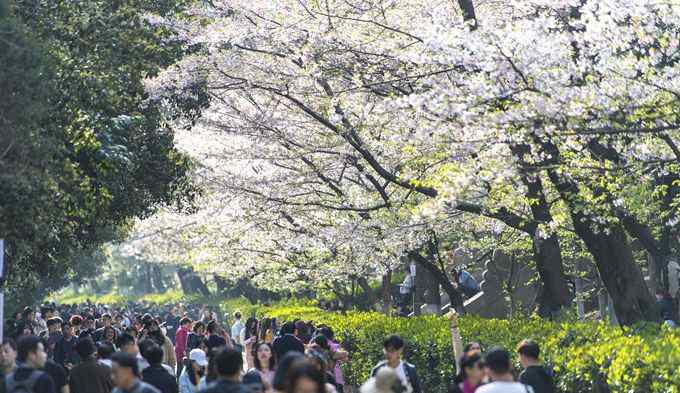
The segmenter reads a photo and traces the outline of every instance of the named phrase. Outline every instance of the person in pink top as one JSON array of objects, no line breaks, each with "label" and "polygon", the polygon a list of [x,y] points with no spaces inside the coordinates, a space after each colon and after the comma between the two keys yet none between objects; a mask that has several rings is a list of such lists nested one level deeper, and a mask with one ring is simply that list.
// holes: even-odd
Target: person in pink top
[{"label": "person in pink top", "polygon": [[177,361],[177,371],[176,375],[181,375],[183,364],[185,362],[182,361],[186,355],[187,339],[192,323],[191,319],[185,317],[180,320],[180,328],[177,330],[175,338],[175,353]]},{"label": "person in pink top", "polygon": [[347,360],[348,356],[347,352],[341,349],[341,345],[334,341],[334,334],[332,329],[325,325],[318,328],[318,333],[322,334],[328,339],[331,350],[332,357],[335,362],[334,373],[336,385],[336,389],[338,393],[344,393],[345,380],[340,365],[341,362]]}]

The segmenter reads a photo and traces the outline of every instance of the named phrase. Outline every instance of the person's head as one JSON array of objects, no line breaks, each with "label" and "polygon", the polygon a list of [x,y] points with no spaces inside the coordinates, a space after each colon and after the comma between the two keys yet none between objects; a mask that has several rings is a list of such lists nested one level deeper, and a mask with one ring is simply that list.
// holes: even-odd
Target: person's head
[{"label": "person's head", "polygon": [[143,357],[148,361],[151,366],[161,366],[163,359],[163,354],[164,356],[163,350],[160,346],[153,344],[146,348],[144,352],[142,352]]},{"label": "person's head", "polygon": [[112,318],[110,314],[108,313],[104,313],[101,318],[102,323],[104,327],[108,327],[112,325]]},{"label": "person's head", "polygon": [[22,363],[32,368],[38,369],[43,368],[47,359],[47,355],[41,339],[35,336],[22,336],[17,343],[17,360]]},{"label": "person's head", "polygon": [[120,314],[116,314],[114,318],[114,322],[116,326],[122,326],[123,321],[124,319],[122,315]]},{"label": "person's head", "polygon": [[0,347],[0,368],[12,368],[15,366],[17,357],[17,349],[16,344],[11,338],[5,338]]},{"label": "person's head", "polygon": [[96,346],[90,337],[86,337],[86,338],[79,340],[75,347],[76,352],[77,352],[81,359],[85,360],[91,357],[95,354],[96,350]]},{"label": "person's head", "polygon": [[322,350],[326,351],[330,351],[331,350],[330,343],[327,337],[323,335],[319,334],[312,338],[310,342],[310,344],[314,345],[321,349]]},{"label": "person's head", "polygon": [[215,365],[216,371],[219,377],[227,379],[240,379],[240,373],[243,367],[243,357],[241,352],[230,348],[223,348],[215,354]]},{"label": "person's head", "polygon": [[400,393],[406,390],[394,368],[388,367],[384,367],[377,371],[376,375],[364,384],[360,389],[360,393]]},{"label": "person's head", "polygon": [[262,379],[262,375],[257,370],[251,370],[243,376],[242,380],[242,384],[247,387],[249,393],[264,393],[264,384]]},{"label": "person's head", "polygon": [[463,354],[460,360],[460,370],[455,380],[458,384],[466,380],[475,386],[479,385],[483,381],[484,373],[483,361],[481,352],[477,351],[470,351]]},{"label": "person's head", "polygon": [[139,353],[139,348],[136,341],[135,337],[127,333],[122,333],[118,338],[116,343],[121,352],[127,353],[133,356],[137,356]]},{"label": "person's head", "polygon": [[396,335],[391,335],[386,338],[383,343],[383,348],[385,357],[389,364],[393,365],[398,363],[401,359],[403,352],[405,344],[403,340],[400,336]]},{"label": "person's head", "polygon": [[485,354],[484,359],[485,370],[492,381],[503,379],[503,377],[507,377],[511,372],[511,364],[510,353],[505,349],[501,347],[493,347]]},{"label": "person's head", "polygon": [[192,321],[190,318],[184,317],[180,320],[180,326],[184,328],[186,330],[190,330],[192,322]]},{"label": "person's head", "polygon": [[83,318],[79,315],[73,315],[70,319],[69,321],[71,325],[75,330],[79,330],[83,322]]},{"label": "person's head", "polygon": [[212,320],[207,324],[207,328],[206,329],[208,334],[214,335],[215,334],[218,332],[219,326],[216,321]]},{"label": "person's head", "polygon": [[465,353],[472,351],[477,351],[481,352],[482,350],[481,344],[477,342],[469,342],[464,346],[463,351]]},{"label": "person's head", "polygon": [[323,325],[318,328],[318,333],[324,336],[329,340],[332,341],[334,338],[334,333],[331,327],[330,327],[326,325]]},{"label": "person's head", "polygon": [[519,357],[520,362],[524,368],[537,363],[540,355],[540,349],[538,343],[532,340],[523,340],[518,344],[517,350]]},{"label": "person's head", "polygon": [[126,352],[116,352],[111,356],[112,364],[112,373],[113,381],[117,387],[123,390],[127,390],[134,385],[139,376],[138,362],[136,356]]},{"label": "person's head", "polygon": [[280,330],[281,335],[288,334],[295,334],[296,328],[295,329],[295,324],[292,322],[287,322],[283,324]]},{"label": "person's head", "polygon": [[23,319],[30,321],[33,321],[35,318],[35,314],[32,308],[30,307],[25,307],[23,310],[22,315]]},{"label": "person's head", "polygon": [[255,317],[250,317],[246,322],[245,327],[247,336],[253,336],[257,334],[258,321]]},{"label": "person's head", "polygon": [[235,320],[239,321],[241,318],[242,317],[240,311],[236,311],[234,314],[234,316]]},{"label": "person's head", "polygon": [[195,334],[203,335],[205,332],[205,325],[203,322],[199,321],[198,321],[196,322],[195,322],[192,329]]},{"label": "person's head", "polygon": [[116,338],[116,330],[111,326],[105,326],[103,332],[103,336],[104,340],[112,343],[115,342]]},{"label": "person's head", "polygon": [[208,365],[208,360],[205,352],[201,349],[193,349],[190,353],[189,358],[191,362],[191,365],[194,371],[201,373],[205,371],[205,370]]},{"label": "person's head", "polygon": [[282,392],[286,391],[288,388],[290,380],[289,378],[291,370],[294,364],[298,361],[304,358],[304,354],[297,352],[289,352],[285,354],[279,362],[272,383],[273,388],[277,391]]},{"label": "person's head", "polygon": [[314,363],[304,359],[295,362],[291,368],[289,374],[289,384],[286,390],[286,393],[325,393],[325,385],[326,381],[324,372],[320,370]]},{"label": "person's head", "polygon": [[274,370],[276,365],[275,358],[273,352],[273,348],[271,344],[264,342],[266,343],[261,343],[256,347],[256,351],[254,359],[254,363],[255,367],[259,370],[263,370],[264,366],[269,370]]},{"label": "person's head", "polygon": [[53,317],[48,319],[47,318],[46,324],[48,329],[48,333],[50,334],[54,334],[60,332],[63,322],[61,318],[57,317]]},{"label": "person's head", "polygon": [[110,359],[112,355],[115,351],[113,346],[111,343],[105,342],[99,342],[97,345],[97,358],[100,359]]},{"label": "person's head", "polygon": [[66,339],[70,339],[74,335],[74,331],[72,326],[70,322],[63,322],[61,327],[62,333],[62,334]]}]

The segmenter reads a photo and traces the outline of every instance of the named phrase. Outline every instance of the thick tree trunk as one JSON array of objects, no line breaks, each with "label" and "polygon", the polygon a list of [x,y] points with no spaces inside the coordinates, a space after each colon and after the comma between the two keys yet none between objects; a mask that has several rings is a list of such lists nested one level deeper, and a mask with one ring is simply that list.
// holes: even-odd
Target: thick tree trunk
[{"label": "thick tree trunk", "polygon": [[[571,298],[564,271],[560,246],[556,233],[545,239],[541,238],[538,233],[538,226],[533,226],[531,235],[533,243],[533,252],[538,272],[541,279],[541,286],[537,300],[540,304],[549,309],[561,308],[570,304]],[[518,161],[520,167],[521,179],[526,188],[526,197],[535,202],[530,204],[533,219],[539,223],[550,223],[553,219],[548,202],[545,196],[541,176],[535,172],[535,166],[526,161],[527,157],[531,154],[531,148],[528,144],[511,145],[511,150]]]},{"label": "thick tree trunk", "polygon": [[227,291],[229,290],[229,286],[226,280],[220,276],[216,274],[215,273],[213,277],[216,285],[218,295],[219,294],[223,294]]},{"label": "thick tree trunk", "polygon": [[364,292],[367,299],[369,305],[373,305],[377,304],[377,299],[375,294],[373,290],[370,286],[366,278],[362,277],[357,277],[356,281],[358,285],[363,291]]},{"label": "thick tree trunk", "polygon": [[180,283],[182,290],[185,295],[190,295],[196,293],[193,288],[191,284],[191,280],[189,278],[189,273],[188,269],[179,266],[176,273]]},{"label": "thick tree trunk", "polygon": [[383,277],[382,294],[383,314],[390,314],[392,309],[392,298],[391,294],[392,270],[388,269],[385,275]]},{"label": "thick tree trunk", "polygon": [[[562,198],[569,206],[572,219],[576,234],[582,239],[593,256],[601,277],[608,292],[612,299],[620,324],[629,325],[642,320],[657,321],[658,317],[655,303],[649,292],[640,270],[634,261],[632,251],[623,228],[620,224],[613,224],[603,228],[599,217],[583,212],[579,205],[579,189],[577,184],[558,173],[553,166],[548,166],[548,175]],[[560,157],[560,153],[556,146],[550,141],[539,141],[551,164],[557,164]]]},{"label": "thick tree trunk", "polygon": [[153,265],[152,269],[153,283],[155,288],[158,293],[162,293],[166,291],[166,286],[163,280],[163,276],[161,267],[158,265]]},{"label": "thick tree trunk", "polygon": [[408,253],[410,259],[416,262],[418,266],[426,270],[437,283],[442,286],[442,289],[446,292],[450,299],[452,307],[461,314],[464,313],[463,297],[461,293],[453,284],[445,273],[438,267],[432,263],[426,258],[416,251],[412,251]]}]

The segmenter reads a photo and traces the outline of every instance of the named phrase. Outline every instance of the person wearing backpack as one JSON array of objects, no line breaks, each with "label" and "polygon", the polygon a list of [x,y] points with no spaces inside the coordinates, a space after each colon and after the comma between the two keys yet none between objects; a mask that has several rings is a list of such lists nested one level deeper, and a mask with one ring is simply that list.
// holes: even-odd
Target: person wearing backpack
[{"label": "person wearing backpack", "polygon": [[519,361],[524,369],[519,377],[519,381],[533,388],[535,393],[554,393],[555,389],[552,371],[539,363],[540,348],[538,344],[531,340],[523,340],[518,346]]},{"label": "person wearing backpack", "polygon": [[17,342],[17,359],[20,365],[15,371],[6,378],[7,393],[56,393],[54,383],[47,373],[40,370],[45,365],[47,358],[47,354],[40,338],[33,336],[24,336]]}]

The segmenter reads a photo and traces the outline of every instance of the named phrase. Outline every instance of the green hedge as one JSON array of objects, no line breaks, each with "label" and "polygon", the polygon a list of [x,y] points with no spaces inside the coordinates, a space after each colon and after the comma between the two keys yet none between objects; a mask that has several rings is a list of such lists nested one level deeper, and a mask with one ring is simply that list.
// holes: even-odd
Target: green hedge
[{"label": "green hedge", "polygon": [[[460,318],[459,324],[464,342],[479,341],[485,349],[497,344],[513,350],[521,339],[532,338],[541,344],[544,361],[554,368],[559,391],[566,393],[577,392],[664,393],[680,392],[680,332],[654,326],[634,329],[621,329],[598,323],[553,323],[538,319],[492,320],[467,316]],[[382,359],[382,338],[393,333],[399,334],[408,341],[406,358],[417,366],[427,392],[445,393],[455,372],[448,321],[444,317],[428,316],[413,318],[389,317],[378,313],[350,312],[343,314],[328,312],[309,306],[276,306],[259,310],[260,314],[284,320],[302,319],[327,324],[335,330],[337,337],[351,353],[351,361],[346,367],[347,382],[358,386],[366,380],[373,365]]]}]

